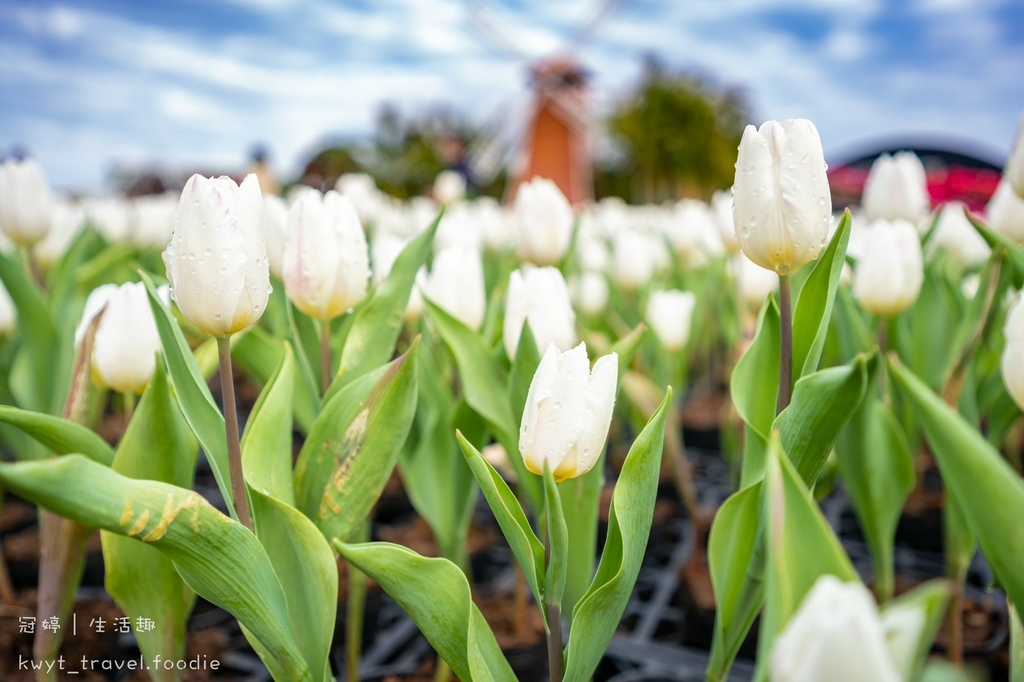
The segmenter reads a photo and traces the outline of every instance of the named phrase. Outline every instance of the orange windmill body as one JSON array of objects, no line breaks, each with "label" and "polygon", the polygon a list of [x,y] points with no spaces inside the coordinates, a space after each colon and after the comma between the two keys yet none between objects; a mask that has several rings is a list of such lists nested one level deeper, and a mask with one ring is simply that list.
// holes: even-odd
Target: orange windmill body
[{"label": "orange windmill body", "polygon": [[[594,195],[590,132],[589,73],[573,55],[579,52],[621,0],[595,0],[582,20],[573,30],[564,47],[553,56],[539,58],[525,54],[521,48],[522,42],[509,38],[507,21],[491,22],[487,9],[499,11],[495,2],[487,0],[470,1],[470,18],[483,42],[505,55],[521,59],[530,59],[529,82],[532,92],[532,100],[524,118],[520,142],[513,155],[505,197],[506,202],[513,201],[520,185],[536,177],[544,177],[554,182],[574,205],[591,201]],[[492,140],[486,138],[470,150],[471,165],[478,166],[485,178],[495,171]]]},{"label": "orange windmill body", "polygon": [[593,200],[593,178],[588,129],[587,82],[589,75],[577,61],[566,57],[556,57],[543,60],[532,66],[530,73],[534,98],[521,148],[513,164],[510,182],[506,192],[506,201],[513,200],[520,185],[537,176],[552,179],[573,205]]}]

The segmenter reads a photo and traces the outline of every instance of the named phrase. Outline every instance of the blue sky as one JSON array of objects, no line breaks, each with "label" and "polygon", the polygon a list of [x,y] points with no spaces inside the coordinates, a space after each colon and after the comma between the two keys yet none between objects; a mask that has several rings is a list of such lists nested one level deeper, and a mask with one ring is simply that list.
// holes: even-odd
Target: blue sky
[{"label": "blue sky", "polygon": [[[527,100],[524,81],[525,58],[513,58],[489,49],[469,20],[469,0],[78,0],[0,0],[0,153],[25,148],[40,159],[56,187],[100,192],[114,163],[133,168],[155,165],[171,171],[201,167],[224,171],[242,168],[253,142],[265,142],[280,175],[294,174],[325,139],[366,135],[382,102],[394,102],[405,112],[449,102],[481,121],[522,110]],[[644,54],[656,53],[671,67],[692,68],[747,91],[754,110],[754,122],[800,116],[812,119],[820,130],[828,157],[835,162],[872,140],[956,137],[1002,159],[1024,111],[1024,1],[1004,0],[623,0],[578,55],[595,73],[595,110],[606,109],[638,80]],[[539,57],[560,50],[583,18],[600,3],[593,0],[487,0],[483,14],[526,54]]]}]

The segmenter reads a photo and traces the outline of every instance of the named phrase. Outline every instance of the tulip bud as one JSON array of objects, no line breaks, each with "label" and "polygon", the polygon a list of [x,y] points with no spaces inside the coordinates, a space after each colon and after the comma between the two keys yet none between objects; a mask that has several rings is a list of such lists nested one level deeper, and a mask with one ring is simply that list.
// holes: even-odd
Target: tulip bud
[{"label": "tulip bud", "polygon": [[714,222],[718,230],[721,243],[726,253],[732,255],[738,252],[740,247],[737,239],[733,211],[733,199],[730,191],[718,191],[713,194],[710,208]]},{"label": "tulip bud", "polygon": [[1007,316],[1004,328],[1005,346],[1001,359],[1001,370],[1004,383],[1008,392],[1018,406],[1024,409],[1024,298],[1019,298],[1012,308]]},{"label": "tulip bud", "polygon": [[131,234],[132,228],[132,208],[128,200],[122,197],[91,198],[86,204],[86,210],[91,226],[110,243],[115,244],[126,242]]},{"label": "tulip bud", "polygon": [[876,221],[867,228],[864,239],[864,252],[857,264],[854,277],[853,294],[863,308],[872,314],[888,317],[898,314],[912,305],[919,294],[923,281],[923,261],[920,241],[916,228],[909,222],[900,220],[895,222]]},{"label": "tulip bud", "polygon": [[723,253],[724,249],[715,220],[708,205],[698,200],[684,199],[677,203],[673,213],[665,223],[666,233],[674,251],[686,266],[696,268],[704,266],[708,261],[709,256],[715,256]]},{"label": "tulip bud", "polygon": [[275,194],[268,194],[263,197],[264,205],[264,233],[270,273],[279,280],[284,280],[284,252],[286,237],[288,231],[289,207],[283,198]]},{"label": "tulip bud", "polygon": [[34,159],[17,160],[9,157],[0,168],[0,229],[17,244],[23,246],[30,246],[41,240],[48,231],[50,223],[51,201],[50,188],[42,169]]},{"label": "tulip bud", "polygon": [[6,288],[0,279],[0,338],[12,336],[17,327],[17,313],[12,300]]},{"label": "tulip bud", "polygon": [[84,226],[86,217],[83,207],[79,203],[59,198],[53,205],[51,215],[50,227],[43,239],[35,244],[33,251],[38,262],[44,267],[50,267],[61,259]]},{"label": "tulip bud", "polygon": [[1005,166],[1004,175],[1015,191],[1018,197],[1024,200],[1024,118],[1022,116],[1018,129],[1015,141]]},{"label": "tulip bud", "polygon": [[1017,195],[1010,184],[1009,180],[1004,176],[986,207],[986,221],[990,228],[1018,242],[1024,243],[1024,199]]},{"label": "tulip bud", "polygon": [[223,337],[239,332],[256,323],[265,310],[270,291],[269,272],[264,240],[262,198],[256,176],[250,173],[239,186],[228,177],[208,178],[194,174],[185,185],[176,212],[174,232],[163,257],[171,287],[171,297],[188,320],[206,334]]},{"label": "tulip bud", "polygon": [[350,200],[335,191],[330,191],[325,195],[312,191],[303,193],[289,209],[289,226],[284,247],[283,272],[286,295],[297,307],[308,315],[319,320],[330,320],[351,309],[365,297],[368,285],[369,269],[369,255],[365,236],[356,211]]},{"label": "tulip bud", "polygon": [[769,665],[771,682],[858,682],[870,680],[874,682],[902,682],[908,674],[925,624],[924,614],[917,608],[908,606],[890,609],[881,617],[869,591],[859,582],[844,583],[833,575],[822,575],[815,583],[774,644]]},{"label": "tulip bud", "polygon": [[432,194],[434,199],[441,204],[453,203],[462,200],[465,196],[467,186],[465,176],[458,172],[453,170],[444,170],[438,174],[434,181]]},{"label": "tulip bud", "polygon": [[391,234],[384,234],[376,237],[372,243],[370,249],[372,267],[371,268],[371,278],[374,285],[380,285],[388,277],[395,262],[407,244],[407,240]]},{"label": "tulip bud", "polygon": [[652,291],[648,302],[645,318],[666,349],[672,352],[682,349],[689,340],[696,299],[694,293],[677,290]]},{"label": "tulip bud", "polygon": [[482,325],[486,309],[486,294],[482,261],[479,252],[473,249],[450,247],[436,254],[424,291],[427,297],[434,303],[475,331]]},{"label": "tulip bud", "polygon": [[503,338],[506,354],[511,361],[515,358],[524,322],[528,321],[538,350],[553,345],[560,350],[568,350],[576,341],[575,314],[572,307],[566,282],[560,271],[553,267],[538,268],[526,266],[521,270],[513,271],[510,276],[506,298]]},{"label": "tulip bud", "polygon": [[925,169],[920,159],[913,152],[903,151],[892,156],[884,153],[874,161],[866,179],[861,202],[862,211],[869,220],[883,219],[891,221],[901,219],[909,222],[920,230],[926,227],[924,220],[930,209],[930,202]]},{"label": "tulip bud", "polygon": [[625,229],[617,233],[613,241],[613,256],[612,273],[615,283],[623,289],[630,291],[636,290],[651,280],[656,267],[656,255],[648,237],[633,229]]},{"label": "tulip bud", "polygon": [[543,474],[545,461],[551,468],[556,482],[581,476],[592,468],[603,451],[611,420],[617,384],[618,359],[615,352],[599,358],[591,371],[585,343],[562,353],[553,345],[547,347],[530,385],[521,424],[519,446],[527,469],[536,474]]},{"label": "tulip bud", "polygon": [[163,249],[171,238],[173,232],[177,199],[173,194],[166,194],[142,196],[135,198],[133,203],[135,216],[133,236],[133,241],[138,245],[146,248]]},{"label": "tulip bud", "polygon": [[[91,292],[87,300],[82,320],[76,333],[76,342],[80,341],[91,321],[100,310],[105,310],[96,331],[91,361],[93,376],[103,386],[122,393],[142,393],[149,381],[155,368],[156,354],[162,347],[145,286],[139,282],[120,285],[104,285]],[[167,300],[167,287],[161,287],[158,293]]]},{"label": "tulip bud", "polygon": [[786,275],[816,258],[827,243],[831,216],[831,198],[820,137],[812,122],[805,119],[793,119],[780,122],[768,121],[758,130],[748,124],[740,142],[733,193],[734,213],[737,240],[747,257],[761,267]]},{"label": "tulip bud", "polygon": [[340,176],[336,182],[334,189],[351,200],[356,209],[362,223],[368,225],[374,222],[381,212],[384,204],[384,199],[373,178],[367,174],[359,173],[351,173]]},{"label": "tulip bud", "polygon": [[760,308],[766,298],[778,288],[779,282],[778,277],[773,273],[753,263],[742,252],[738,252],[733,258],[730,264],[733,277],[736,283],[737,291],[740,300],[745,306],[756,310]]},{"label": "tulip bud", "polygon": [[586,315],[598,315],[606,310],[610,294],[607,278],[599,272],[585,271],[574,280],[571,289],[572,297],[577,308]]},{"label": "tulip bud", "polygon": [[514,208],[518,225],[518,236],[519,254],[525,261],[538,265],[553,265],[559,262],[566,254],[570,245],[574,218],[572,209],[567,199],[553,182],[544,178],[536,178],[520,186],[515,197]]},{"label": "tulip bud", "polygon": [[968,267],[982,263],[989,257],[991,250],[984,238],[979,234],[965,214],[966,206],[960,201],[950,201],[945,204],[939,214],[929,245],[932,250],[942,250],[955,262]]}]

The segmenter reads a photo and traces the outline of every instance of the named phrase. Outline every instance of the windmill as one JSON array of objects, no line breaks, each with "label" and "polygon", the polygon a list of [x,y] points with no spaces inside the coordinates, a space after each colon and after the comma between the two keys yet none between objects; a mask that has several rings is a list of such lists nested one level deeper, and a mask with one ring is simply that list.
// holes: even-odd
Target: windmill
[{"label": "windmill", "polygon": [[[485,1],[470,4],[470,19],[478,38],[489,47],[506,56],[529,61],[529,85],[532,91],[531,102],[526,112],[525,123],[513,158],[505,197],[507,202],[512,201],[520,185],[537,176],[551,179],[574,205],[593,199],[593,180],[590,135],[589,87],[590,74],[575,56],[619,2],[616,0],[605,0],[595,5],[587,19],[581,23],[565,46],[555,54],[539,58],[525,54],[489,17],[494,5]],[[496,136],[485,135],[467,151],[470,165],[485,173],[501,155],[496,154]]]}]

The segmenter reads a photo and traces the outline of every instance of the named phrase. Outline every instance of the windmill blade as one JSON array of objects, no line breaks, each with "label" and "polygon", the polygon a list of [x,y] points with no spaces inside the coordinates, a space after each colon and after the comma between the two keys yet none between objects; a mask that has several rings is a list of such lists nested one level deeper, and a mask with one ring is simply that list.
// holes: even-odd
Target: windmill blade
[{"label": "windmill blade", "polygon": [[575,53],[586,43],[590,40],[600,27],[622,2],[622,0],[602,0],[593,5],[593,9],[586,20],[581,22],[568,44],[569,53]]},{"label": "windmill blade", "polygon": [[514,41],[492,18],[495,11],[493,2],[485,0],[474,0],[467,5],[469,22],[481,43],[503,56],[519,59],[528,59],[529,55],[519,48]]},{"label": "windmill blade", "polygon": [[500,107],[469,144],[466,153],[466,163],[475,181],[481,185],[486,185],[493,181],[510,160],[514,149],[519,147],[519,141],[523,132],[517,122],[522,119],[521,104],[507,104]]}]

